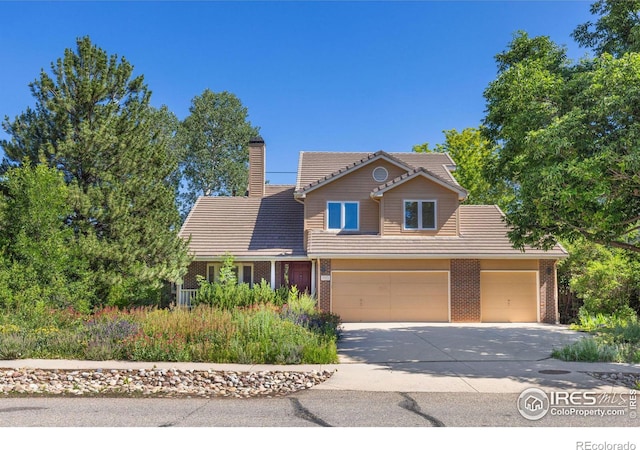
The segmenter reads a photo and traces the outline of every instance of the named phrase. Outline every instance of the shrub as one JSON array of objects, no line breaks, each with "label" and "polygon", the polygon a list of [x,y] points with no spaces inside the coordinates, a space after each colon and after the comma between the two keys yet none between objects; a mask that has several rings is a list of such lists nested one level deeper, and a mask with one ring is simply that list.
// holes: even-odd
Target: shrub
[{"label": "shrub", "polygon": [[619,362],[619,349],[614,345],[609,345],[600,343],[595,339],[591,337],[579,340],[558,350],[557,349],[552,352],[552,357],[567,361],[578,361],[595,362],[599,361],[606,362]]},{"label": "shrub", "polygon": [[640,260],[637,254],[592,243],[583,239],[578,239],[573,242],[562,242],[569,249],[570,257],[560,262],[559,267],[559,277],[567,282],[574,293],[584,301],[582,309],[588,314],[594,315],[601,313],[606,315],[617,314],[628,315],[632,312],[638,297],[640,284]]},{"label": "shrub", "polygon": [[594,337],[590,337],[554,351],[551,356],[561,359],[573,361],[593,361],[639,363],[640,359],[640,324],[636,318],[623,318],[599,314],[595,316],[584,315],[581,319],[581,329],[585,329],[594,333]]},{"label": "shrub", "polygon": [[619,325],[623,325],[630,322],[632,323],[637,320],[635,313],[625,310],[617,314],[605,314],[601,313],[593,314],[589,313],[586,308],[580,308],[578,316],[578,323],[570,325],[570,328],[576,330],[590,332],[599,330],[605,328],[610,328]]},{"label": "shrub", "polygon": [[[220,298],[212,297],[212,305],[202,304],[189,309],[158,309],[154,307],[140,307],[126,310],[113,307],[107,307],[88,314],[69,309],[52,309],[44,302],[39,302],[29,308],[22,308],[0,315],[0,358],[66,358],[99,360],[114,359],[127,359],[141,361],[200,361],[204,362],[266,364],[337,363],[336,339],[339,321],[337,316],[317,311],[314,299],[306,294],[301,295],[294,289],[271,290],[265,281],[250,289],[248,285],[203,284],[203,291],[224,292]],[[287,307],[279,307],[286,302]]]},{"label": "shrub", "polygon": [[27,357],[34,345],[30,338],[24,334],[14,333],[9,334],[0,334],[0,359],[5,360],[10,360],[19,359]]}]

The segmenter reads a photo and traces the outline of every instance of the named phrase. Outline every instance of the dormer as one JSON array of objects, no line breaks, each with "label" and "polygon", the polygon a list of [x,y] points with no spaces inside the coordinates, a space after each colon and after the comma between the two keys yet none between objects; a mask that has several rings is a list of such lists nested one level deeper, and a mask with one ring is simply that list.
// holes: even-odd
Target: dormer
[{"label": "dormer", "polygon": [[375,153],[311,152],[301,152],[295,198],[305,205],[305,230],[321,230],[338,233],[363,234],[456,235],[458,227],[456,213],[458,202],[466,197],[466,191],[459,186],[451,174],[453,162],[446,154],[389,153],[381,151]]},{"label": "dormer", "polygon": [[384,236],[459,236],[459,217],[458,210],[459,204],[467,197],[467,192],[459,185],[437,175],[420,166],[374,189],[371,193],[371,197],[380,203],[380,234]]}]

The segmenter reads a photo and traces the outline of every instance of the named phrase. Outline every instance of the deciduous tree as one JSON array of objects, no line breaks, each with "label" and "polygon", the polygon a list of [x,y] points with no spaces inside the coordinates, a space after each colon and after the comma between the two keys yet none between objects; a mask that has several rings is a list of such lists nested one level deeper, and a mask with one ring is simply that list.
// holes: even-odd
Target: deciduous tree
[{"label": "deciduous tree", "polygon": [[88,264],[77,243],[73,230],[64,223],[71,213],[69,202],[70,191],[65,183],[61,171],[42,165],[11,168],[4,175],[1,186],[0,207],[0,248],[2,256],[0,260],[0,305],[18,310],[35,307],[38,302],[48,307],[73,307],[79,310],[87,310],[93,299],[94,292],[91,274],[88,269]]},{"label": "deciduous tree", "polygon": [[429,152],[448,153],[457,165],[454,175],[459,184],[469,192],[464,204],[472,204],[487,205],[496,204],[502,207],[508,204],[513,195],[506,183],[499,180],[489,181],[484,172],[493,165],[496,155],[496,148],[487,138],[483,136],[478,128],[467,128],[459,132],[454,129],[444,131],[445,139],[444,144],[436,144],[435,148],[430,149],[428,143],[414,146],[412,151],[419,152]]},{"label": "deciduous tree", "polygon": [[556,237],[572,241],[580,236],[594,242],[639,252],[638,231],[640,227],[640,72],[640,54],[628,53],[616,58],[606,53],[594,59],[573,63],[567,58],[564,50],[545,37],[530,38],[526,33],[519,32],[504,53],[498,54],[498,77],[486,88],[487,112],[484,122],[489,137],[501,147],[492,174],[495,180],[504,180],[516,187],[517,197],[506,207],[507,221],[513,228],[510,236],[515,245],[521,247],[527,244],[543,248],[553,246]]}]

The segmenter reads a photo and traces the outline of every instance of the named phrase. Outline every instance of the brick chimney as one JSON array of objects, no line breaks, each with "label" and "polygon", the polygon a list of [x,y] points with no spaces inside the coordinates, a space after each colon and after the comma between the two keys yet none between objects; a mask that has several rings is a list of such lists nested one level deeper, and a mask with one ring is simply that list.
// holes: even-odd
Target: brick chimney
[{"label": "brick chimney", "polygon": [[249,182],[248,193],[249,197],[260,198],[264,197],[265,193],[265,184],[266,148],[265,143],[262,137],[256,136],[249,141]]}]

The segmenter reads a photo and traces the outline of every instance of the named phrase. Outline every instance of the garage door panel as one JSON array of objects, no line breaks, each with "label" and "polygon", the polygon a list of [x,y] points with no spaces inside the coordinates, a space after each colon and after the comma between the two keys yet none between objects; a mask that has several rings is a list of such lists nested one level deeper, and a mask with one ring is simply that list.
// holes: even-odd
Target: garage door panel
[{"label": "garage door panel", "polygon": [[[389,284],[371,283],[345,283],[340,286],[340,292],[346,295],[355,297],[362,296],[363,292],[372,292],[381,294],[388,297],[390,293],[389,288]],[[367,287],[363,290],[363,286]]]},{"label": "garage door panel", "polygon": [[342,309],[339,314],[343,322],[380,322],[393,321],[389,317],[389,309],[367,309],[363,317],[362,308],[353,309],[355,308],[350,308],[348,309]]},{"label": "garage door panel", "polygon": [[389,296],[387,295],[374,294],[366,295],[362,295],[359,293],[355,295],[347,294],[343,296],[340,303],[341,307],[348,308],[389,308]]},{"label": "garage door panel", "polygon": [[332,311],[340,315],[343,321],[449,321],[449,280],[447,272],[370,272],[332,272]]},{"label": "garage door panel", "polygon": [[429,310],[409,308],[392,308],[389,312],[389,317],[388,321],[402,321],[433,322],[446,322],[449,320],[448,313],[448,308],[440,308],[437,310]]},{"label": "garage door panel", "polygon": [[483,322],[537,322],[537,277],[536,272],[481,272],[481,313]]}]

